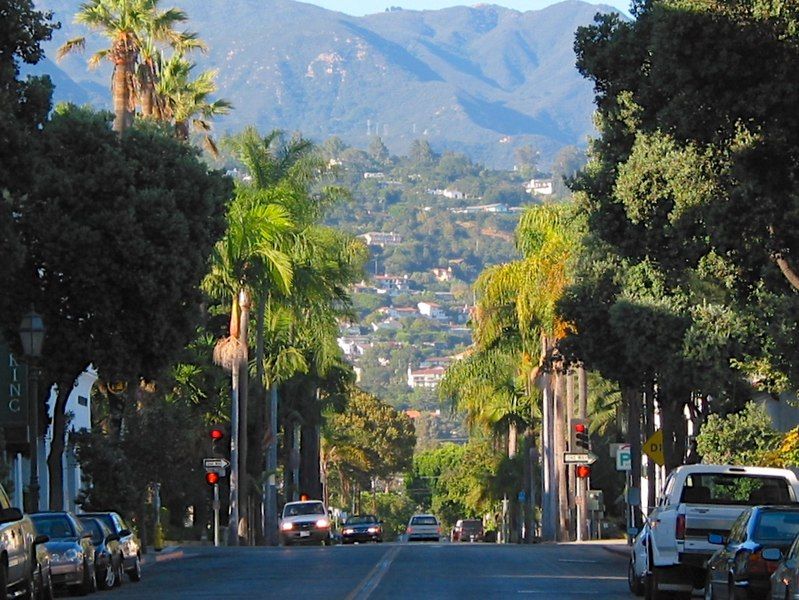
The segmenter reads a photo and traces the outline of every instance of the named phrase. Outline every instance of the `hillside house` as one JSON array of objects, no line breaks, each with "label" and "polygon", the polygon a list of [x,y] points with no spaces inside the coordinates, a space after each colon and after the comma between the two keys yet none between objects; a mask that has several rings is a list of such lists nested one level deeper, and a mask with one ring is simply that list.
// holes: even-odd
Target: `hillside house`
[{"label": "hillside house", "polygon": [[437,281],[441,282],[445,282],[450,281],[454,278],[453,272],[451,266],[446,268],[433,268],[431,271],[435,277]]},{"label": "hillside house", "polygon": [[414,371],[409,365],[408,370],[408,386],[412,388],[436,388],[443,378],[446,370],[444,367],[421,368]]},{"label": "hillside house", "polygon": [[448,318],[446,311],[438,303],[432,302],[420,302],[417,304],[419,313],[424,316],[430,318],[442,321],[446,321]]},{"label": "hillside house", "polygon": [[554,183],[552,179],[532,179],[524,185],[527,193],[534,195],[552,195],[554,191]]},{"label": "hillside house", "polygon": [[401,244],[403,240],[402,236],[394,232],[368,232],[357,237],[364,239],[367,245],[372,246],[386,247],[387,246],[396,246]]}]

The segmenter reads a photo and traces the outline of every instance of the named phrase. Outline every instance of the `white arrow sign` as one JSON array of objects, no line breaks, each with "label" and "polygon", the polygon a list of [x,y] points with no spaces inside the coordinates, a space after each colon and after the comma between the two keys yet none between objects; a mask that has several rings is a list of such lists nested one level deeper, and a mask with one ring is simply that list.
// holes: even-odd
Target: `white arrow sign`
[{"label": "white arrow sign", "polygon": [[565,464],[583,464],[590,465],[597,461],[598,457],[590,451],[588,452],[564,452],[563,459]]},{"label": "white arrow sign", "polygon": [[208,471],[222,470],[226,470],[230,466],[230,462],[224,458],[203,458],[203,464],[204,468]]}]

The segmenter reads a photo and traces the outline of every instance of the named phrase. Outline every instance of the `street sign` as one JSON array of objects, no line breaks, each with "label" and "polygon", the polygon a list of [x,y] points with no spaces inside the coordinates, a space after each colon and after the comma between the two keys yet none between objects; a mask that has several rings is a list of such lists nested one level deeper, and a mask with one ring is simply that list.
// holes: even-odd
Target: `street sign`
[{"label": "street sign", "polygon": [[526,500],[526,490],[522,490],[518,492],[518,496],[517,496],[519,504],[520,503],[524,503]]},{"label": "street sign", "polygon": [[619,471],[630,471],[632,466],[631,461],[632,456],[630,444],[622,444],[617,448],[616,457],[616,469]]},{"label": "street sign", "polygon": [[590,465],[597,461],[598,457],[591,452],[564,452],[563,459],[565,464],[583,464]]},{"label": "street sign", "polygon": [[665,465],[665,457],[663,451],[664,438],[662,428],[653,433],[643,446],[643,452],[652,460],[657,464],[661,466]]},{"label": "street sign", "polygon": [[0,427],[27,426],[29,414],[27,399],[28,394],[27,385],[27,366],[23,363],[19,363],[6,344],[0,340]]},{"label": "street sign", "polygon": [[216,472],[221,471],[224,475],[224,471],[230,466],[230,462],[224,458],[215,457],[211,458],[203,458],[203,465],[206,471],[211,472]]}]

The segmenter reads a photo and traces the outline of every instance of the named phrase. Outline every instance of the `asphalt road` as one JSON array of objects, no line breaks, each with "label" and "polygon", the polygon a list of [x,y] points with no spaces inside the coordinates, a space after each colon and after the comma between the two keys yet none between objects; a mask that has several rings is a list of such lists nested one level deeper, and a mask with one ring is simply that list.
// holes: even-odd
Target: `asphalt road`
[{"label": "asphalt road", "polygon": [[595,544],[549,544],[530,546],[484,544],[394,544],[296,548],[188,548],[173,558],[148,565],[141,583],[127,583],[117,590],[100,593],[100,597],[119,599],[282,598],[298,597],[353,600],[411,598],[451,598],[526,597],[546,599],[579,599],[591,597],[604,600],[631,599],[626,582],[626,558]]}]

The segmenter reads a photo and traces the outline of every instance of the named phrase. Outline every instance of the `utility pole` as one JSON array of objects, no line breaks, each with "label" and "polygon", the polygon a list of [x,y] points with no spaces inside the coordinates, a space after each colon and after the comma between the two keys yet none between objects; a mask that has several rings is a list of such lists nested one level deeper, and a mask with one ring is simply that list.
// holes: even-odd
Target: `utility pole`
[{"label": "utility pole", "polygon": [[[577,504],[577,541],[584,541],[588,539],[587,513],[588,502],[587,501],[587,478],[577,478],[577,489],[578,493]],[[579,364],[577,373],[578,375],[578,418],[583,419],[587,419],[587,405],[588,389],[586,372],[583,364]]]},{"label": "utility pole", "polygon": [[277,545],[277,504],[276,481],[277,459],[277,429],[278,395],[277,382],[273,381],[270,390],[269,431],[269,439],[266,454],[266,464],[267,478],[264,503],[266,514],[264,520],[264,536],[268,545]]},{"label": "utility pole", "polygon": [[[250,506],[249,497],[249,482],[247,476],[247,455],[248,441],[247,437],[248,425],[249,356],[248,347],[248,327],[251,302],[249,293],[243,289],[239,295],[239,303],[241,310],[241,323],[239,333],[239,339],[241,350],[239,367],[239,423],[238,458],[239,514],[245,516],[245,522],[248,526],[252,521],[246,510]],[[243,536],[249,540],[248,532]],[[245,507],[242,511],[241,505],[242,501]],[[238,535],[238,521],[237,523],[237,537]]]}]

